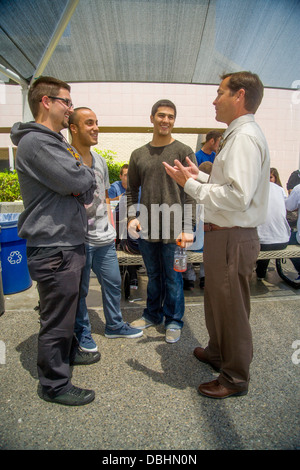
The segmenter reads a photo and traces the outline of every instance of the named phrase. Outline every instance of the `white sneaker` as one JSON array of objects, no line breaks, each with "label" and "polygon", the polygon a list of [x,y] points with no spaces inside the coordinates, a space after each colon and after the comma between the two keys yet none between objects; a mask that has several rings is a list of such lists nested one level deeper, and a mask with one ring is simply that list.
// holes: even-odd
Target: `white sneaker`
[{"label": "white sneaker", "polygon": [[139,329],[145,329],[152,326],[156,326],[156,324],[148,320],[142,316],[142,317],[134,321],[130,324],[131,327]]},{"label": "white sneaker", "polygon": [[165,339],[167,343],[175,343],[179,341],[181,334],[181,329],[175,329],[169,328],[166,330],[166,334]]}]

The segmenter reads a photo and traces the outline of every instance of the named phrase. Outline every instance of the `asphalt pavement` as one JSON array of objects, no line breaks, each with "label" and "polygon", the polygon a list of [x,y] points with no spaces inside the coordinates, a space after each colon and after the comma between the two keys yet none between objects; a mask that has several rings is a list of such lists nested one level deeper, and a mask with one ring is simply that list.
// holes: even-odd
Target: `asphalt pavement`
[{"label": "asphalt pavement", "polygon": [[[251,322],[254,345],[254,357],[251,367],[251,380],[248,395],[221,400],[209,399],[198,394],[197,388],[199,384],[216,378],[218,374],[207,365],[199,363],[193,355],[193,350],[197,345],[205,346],[208,338],[204,320],[203,291],[196,285],[194,291],[185,293],[186,306],[181,340],[175,344],[166,344],[163,326],[145,329],[143,337],[136,339],[108,339],[104,337],[104,318],[99,285],[95,278],[91,279],[88,303],[93,335],[101,353],[101,361],[93,365],[72,367],[72,381],[74,385],[95,390],[96,398],[91,404],[80,407],[68,407],[46,402],[39,397],[36,364],[39,318],[37,309],[38,296],[35,284],[25,291],[5,296],[5,312],[0,318],[0,450],[98,450],[109,452],[109,458],[120,458],[113,463],[123,463],[134,467],[134,461],[120,461],[122,455],[129,456],[131,451],[145,451],[150,457],[155,451],[172,455],[179,449],[183,457],[205,450],[300,450],[299,418],[300,336],[299,316],[300,310],[300,290],[294,290],[283,283],[271,265],[267,280],[258,282],[254,274],[251,286]],[[123,319],[130,322],[140,316],[145,305],[147,276],[139,275],[139,289],[131,291],[130,299],[122,300]]]}]

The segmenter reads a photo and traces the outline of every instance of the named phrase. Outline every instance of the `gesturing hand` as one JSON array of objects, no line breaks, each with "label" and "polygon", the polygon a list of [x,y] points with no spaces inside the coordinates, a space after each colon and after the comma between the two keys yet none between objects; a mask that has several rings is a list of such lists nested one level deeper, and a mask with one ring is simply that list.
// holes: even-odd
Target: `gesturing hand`
[{"label": "gesturing hand", "polygon": [[183,166],[181,162],[178,160],[174,160],[175,166],[173,167],[164,161],[163,164],[165,167],[167,174],[175,180],[180,186],[184,187],[186,181],[190,178],[196,179],[199,172],[199,170],[197,166],[187,157],[186,156],[186,160],[188,164],[188,166]]}]

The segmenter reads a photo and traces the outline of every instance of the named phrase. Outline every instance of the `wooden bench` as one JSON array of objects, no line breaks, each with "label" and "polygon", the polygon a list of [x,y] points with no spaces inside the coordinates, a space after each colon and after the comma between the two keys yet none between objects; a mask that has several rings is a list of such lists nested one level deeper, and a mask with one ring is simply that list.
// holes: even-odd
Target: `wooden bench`
[{"label": "wooden bench", "polygon": [[[300,258],[300,245],[288,245],[288,247],[282,250],[260,251],[258,259],[279,259],[296,258]],[[141,255],[130,254],[126,252],[121,251],[117,251],[117,254],[119,265],[123,266],[130,265],[143,265],[143,260]],[[188,262],[194,264],[203,262],[203,252],[194,252],[187,250]]]}]

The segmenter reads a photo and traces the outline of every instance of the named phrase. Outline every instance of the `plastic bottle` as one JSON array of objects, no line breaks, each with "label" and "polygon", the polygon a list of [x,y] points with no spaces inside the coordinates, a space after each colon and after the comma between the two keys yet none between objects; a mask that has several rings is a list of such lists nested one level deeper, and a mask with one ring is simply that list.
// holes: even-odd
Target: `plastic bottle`
[{"label": "plastic bottle", "polygon": [[183,272],[187,270],[187,256],[186,251],[184,247],[181,247],[180,241],[176,241],[177,245],[175,249],[174,256],[174,270],[178,272]]}]

